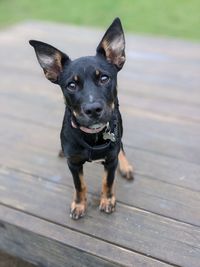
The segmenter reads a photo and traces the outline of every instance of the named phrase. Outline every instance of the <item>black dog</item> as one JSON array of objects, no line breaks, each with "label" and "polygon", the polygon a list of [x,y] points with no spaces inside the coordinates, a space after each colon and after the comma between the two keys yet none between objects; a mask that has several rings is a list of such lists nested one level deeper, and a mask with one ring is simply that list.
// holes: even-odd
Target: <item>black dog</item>
[{"label": "black dog", "polygon": [[119,18],[116,18],[106,32],[97,48],[95,56],[82,57],[72,61],[67,55],[55,48],[45,43],[37,41],[31,40],[30,44],[34,47],[38,61],[42,68],[47,79],[54,83],[60,85],[66,102],[66,107],[61,134],[61,144],[64,155],[67,159],[68,165],[73,177],[75,188],[76,189],[74,199],[71,205],[71,212],[70,214],[73,219],[78,219],[84,215],[86,210],[86,187],[83,177],[83,165],[86,161],[101,160],[104,166],[104,172],[100,205],[100,210],[109,213],[114,211],[116,203],[113,186],[116,168],[119,162],[119,171],[126,179],[133,179],[133,171],[125,156],[121,139],[122,137],[122,124],[117,95],[117,73],[123,66],[125,62],[125,41],[122,26]]}]

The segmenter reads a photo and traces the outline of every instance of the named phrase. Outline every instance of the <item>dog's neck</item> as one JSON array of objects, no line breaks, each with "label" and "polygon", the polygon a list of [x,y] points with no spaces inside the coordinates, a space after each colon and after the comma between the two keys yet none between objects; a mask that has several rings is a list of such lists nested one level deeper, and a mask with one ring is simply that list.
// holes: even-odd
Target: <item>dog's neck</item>
[{"label": "dog's neck", "polygon": [[[73,113],[70,108],[66,106],[66,111],[68,115],[68,122],[72,128],[76,129],[74,130],[79,130],[80,136],[88,145],[92,147],[106,144],[114,140],[109,139],[109,133],[116,131],[116,127],[117,128],[113,123],[115,117],[115,113],[116,111],[114,109],[112,119],[103,126],[100,130],[92,132],[87,132],[86,128],[81,126],[76,122],[76,118],[74,117]],[[106,140],[105,137],[105,133],[108,137]],[[116,120],[115,123],[116,125]]]}]

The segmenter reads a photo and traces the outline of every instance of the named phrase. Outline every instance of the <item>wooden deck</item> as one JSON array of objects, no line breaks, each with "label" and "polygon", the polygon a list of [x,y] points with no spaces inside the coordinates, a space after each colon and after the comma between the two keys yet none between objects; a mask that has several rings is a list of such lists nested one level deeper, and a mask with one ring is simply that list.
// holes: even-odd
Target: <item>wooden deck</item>
[{"label": "wooden deck", "polygon": [[69,208],[73,192],[72,180],[65,161],[57,157],[59,146],[59,133],[62,121],[64,106],[61,91],[45,79],[28,42],[30,38],[46,41],[67,52],[72,58],[87,54],[92,54],[102,35],[101,31],[49,23],[28,22],[0,32],[0,196],[0,249],[40,266],[59,267],[100,266],[168,267],[173,266],[200,267],[200,87],[200,44],[167,39],[127,35],[127,64],[119,76],[119,95],[124,124],[124,142],[128,157],[135,166],[135,181],[131,183],[117,177],[117,209],[113,215],[102,214],[98,210],[99,196],[101,185],[102,166],[88,163],[85,170],[89,193],[89,205],[86,217],[78,221],[71,220],[69,216]]}]

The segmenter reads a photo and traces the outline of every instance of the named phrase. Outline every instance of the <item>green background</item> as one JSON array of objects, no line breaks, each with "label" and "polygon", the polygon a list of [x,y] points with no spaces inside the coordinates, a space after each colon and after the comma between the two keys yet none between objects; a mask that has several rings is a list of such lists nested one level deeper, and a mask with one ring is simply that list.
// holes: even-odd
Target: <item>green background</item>
[{"label": "green background", "polygon": [[117,0],[81,0],[75,0],[71,1],[67,0],[6,0],[0,0],[0,28],[23,20],[29,20],[36,19],[61,22],[80,25],[85,25],[103,27],[107,27],[112,21],[114,17],[118,16],[122,19],[125,30],[136,33],[143,33],[163,35],[200,40],[200,0]]}]

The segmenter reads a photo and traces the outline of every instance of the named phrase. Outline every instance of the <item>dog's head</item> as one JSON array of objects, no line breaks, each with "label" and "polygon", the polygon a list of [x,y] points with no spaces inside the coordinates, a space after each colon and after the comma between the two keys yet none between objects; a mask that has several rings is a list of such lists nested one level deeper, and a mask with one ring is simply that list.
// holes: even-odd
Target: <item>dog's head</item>
[{"label": "dog's head", "polygon": [[125,61],[125,41],[122,26],[119,18],[116,18],[106,32],[96,50],[96,55],[94,56],[82,57],[72,61],[67,55],[52,46],[42,42],[31,40],[30,43],[34,48],[40,65],[43,69],[45,75],[47,79],[54,83],[59,84],[62,90],[68,106],[71,110],[78,124],[91,129],[96,128],[100,128],[108,122],[111,118],[117,95],[117,73],[122,68]]}]

